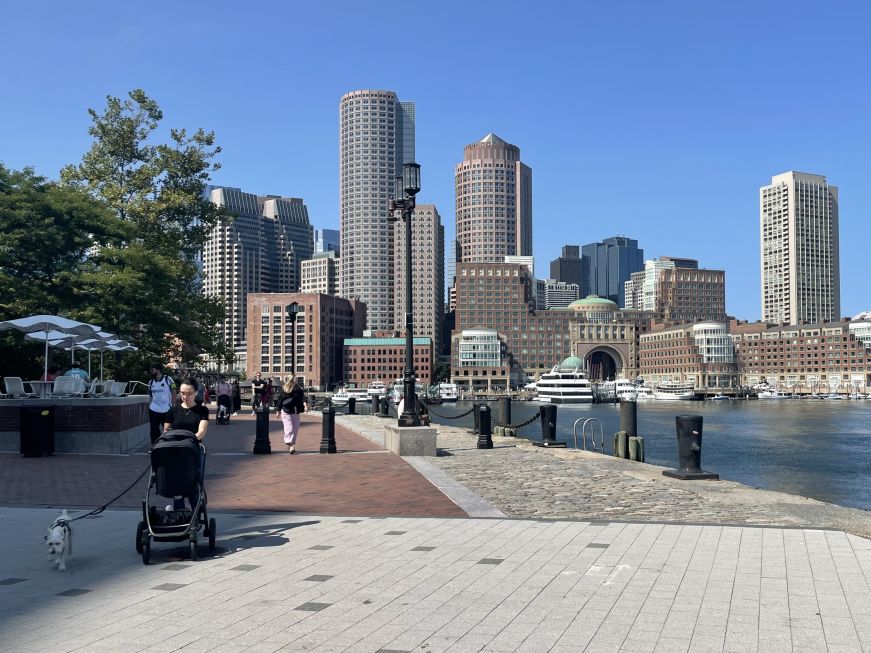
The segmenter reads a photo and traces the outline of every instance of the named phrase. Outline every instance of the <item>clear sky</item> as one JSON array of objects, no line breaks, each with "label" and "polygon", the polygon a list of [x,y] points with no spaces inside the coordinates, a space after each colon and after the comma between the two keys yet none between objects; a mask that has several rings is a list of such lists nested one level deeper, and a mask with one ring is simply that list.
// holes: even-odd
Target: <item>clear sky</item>
[{"label": "clear sky", "polygon": [[423,181],[419,201],[437,203],[449,239],[454,233],[453,170],[465,145],[493,132],[520,147],[523,161],[533,168],[534,250],[537,276],[543,276],[563,244],[583,244],[614,235],[636,237],[647,258],[664,255],[698,258],[702,267],[726,269],[728,312],[745,320],[760,316],[758,188],[789,169],[823,175],[840,188],[842,314],[871,309],[867,267],[871,229],[871,3],[863,1],[593,2],[502,1],[378,2],[52,2],[6,2],[0,24],[0,53],[5,64],[0,107],[0,161],[15,169],[30,165],[54,178],[63,164],[78,161],[89,145],[87,107],[102,108],[105,98],[141,86],[164,109],[164,126],[214,129],[223,151],[215,183],[304,198],[315,227],[338,228],[338,102],[344,92],[362,88],[395,90],[401,99],[417,102],[417,154]]}]

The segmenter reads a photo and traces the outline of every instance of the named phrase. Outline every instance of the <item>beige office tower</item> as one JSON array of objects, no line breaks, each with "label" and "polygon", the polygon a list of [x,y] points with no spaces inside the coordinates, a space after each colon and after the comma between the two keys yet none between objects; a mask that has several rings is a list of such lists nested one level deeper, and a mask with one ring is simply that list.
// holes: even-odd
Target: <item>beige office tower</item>
[{"label": "beige office tower", "polygon": [[211,201],[225,208],[235,218],[223,221],[213,230],[203,248],[203,272],[202,293],[222,299],[226,307],[226,317],[222,326],[224,341],[231,350],[243,353],[246,336],[247,298],[248,293],[271,292],[297,292],[300,284],[300,262],[311,257],[313,248],[313,230],[309,222],[307,209],[302,199],[282,197],[273,195],[260,196],[229,187],[210,187],[208,191]]},{"label": "beige office tower", "polygon": [[401,174],[402,164],[415,159],[415,107],[413,102],[400,102],[393,91],[375,90],[359,90],[345,94],[340,101],[340,285],[342,296],[361,300],[367,307],[367,328],[375,330],[392,330],[394,315],[393,227],[388,221],[388,201],[393,192],[395,178]]},{"label": "beige office tower", "polygon": [[337,271],[340,259],[335,256],[336,252],[330,251],[313,254],[313,258],[301,262],[301,274],[300,293],[316,293],[332,295],[338,294]]},{"label": "beige office tower", "polygon": [[520,161],[520,149],[491,133],[480,141],[466,146],[463,160],[455,169],[457,262],[503,262],[506,256],[532,256],[532,170]]},{"label": "beige office tower", "polygon": [[826,177],[791,171],[772,177],[770,184],[760,189],[761,279],[762,321],[770,323],[800,324],[839,320],[840,314],[838,188],[827,184]]},{"label": "beige office tower", "polygon": [[[444,314],[444,229],[435,205],[429,204],[417,204],[412,220],[412,278],[413,332],[415,337],[426,336],[432,338],[436,352],[440,352]],[[397,221],[394,226],[395,255],[394,259],[395,275],[395,296],[394,329],[404,336],[406,315],[405,268],[406,264],[405,225],[404,221]]]}]

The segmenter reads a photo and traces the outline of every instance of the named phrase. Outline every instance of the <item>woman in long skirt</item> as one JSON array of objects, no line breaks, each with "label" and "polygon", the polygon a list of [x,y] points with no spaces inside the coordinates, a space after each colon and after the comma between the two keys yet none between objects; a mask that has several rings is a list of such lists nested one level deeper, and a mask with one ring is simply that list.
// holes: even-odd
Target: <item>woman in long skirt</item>
[{"label": "woman in long skirt", "polygon": [[282,420],[284,431],[284,442],[288,448],[288,453],[295,454],[295,445],[300,426],[301,414],[308,411],[308,406],[303,389],[297,384],[295,375],[292,374],[286,377],[277,400],[277,413]]},{"label": "woman in long skirt", "polygon": [[236,415],[241,409],[241,392],[238,380],[234,379],[232,385],[232,397],[233,415]]}]

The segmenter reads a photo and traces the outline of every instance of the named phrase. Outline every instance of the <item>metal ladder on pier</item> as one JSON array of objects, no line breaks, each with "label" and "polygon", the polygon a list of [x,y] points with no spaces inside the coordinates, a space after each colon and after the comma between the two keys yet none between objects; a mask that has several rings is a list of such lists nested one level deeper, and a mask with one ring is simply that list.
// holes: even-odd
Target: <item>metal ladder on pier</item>
[{"label": "metal ladder on pier", "polygon": [[[589,429],[592,451],[597,452],[605,453],[605,445],[604,432],[601,424],[597,418],[578,418],[573,425],[574,448],[578,449],[577,424],[583,421],[581,434],[583,450],[587,451],[586,441],[588,423],[590,427]],[[595,427],[598,426],[598,431],[600,442],[600,447],[596,448],[596,434]]]}]

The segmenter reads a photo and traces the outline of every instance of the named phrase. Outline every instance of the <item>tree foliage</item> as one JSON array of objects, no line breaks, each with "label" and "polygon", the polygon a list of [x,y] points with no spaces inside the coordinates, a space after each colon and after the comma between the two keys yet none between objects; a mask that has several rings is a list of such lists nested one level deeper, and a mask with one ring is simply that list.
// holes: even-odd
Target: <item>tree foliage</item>
[{"label": "tree foliage", "polygon": [[114,306],[92,318],[99,321],[116,320],[111,328],[127,334],[154,356],[169,352],[186,362],[203,352],[228,360],[233,355],[222,345],[217,326],[225,315],[222,303],[199,293],[196,257],[217,222],[225,216],[224,211],[206,198],[204,192],[212,172],[220,168],[213,160],[222,151],[215,144],[214,134],[200,129],[189,135],[185,129],[170,129],[168,143],[153,142],[163,114],[155,101],[138,88],[126,100],[109,96],[103,113],[90,108],[92,145],[80,164],[63,168],[60,179],[67,185],[85,190],[106,205],[114,217],[129,226],[130,238],[122,247],[102,252],[102,267],[114,273],[89,279]]}]

